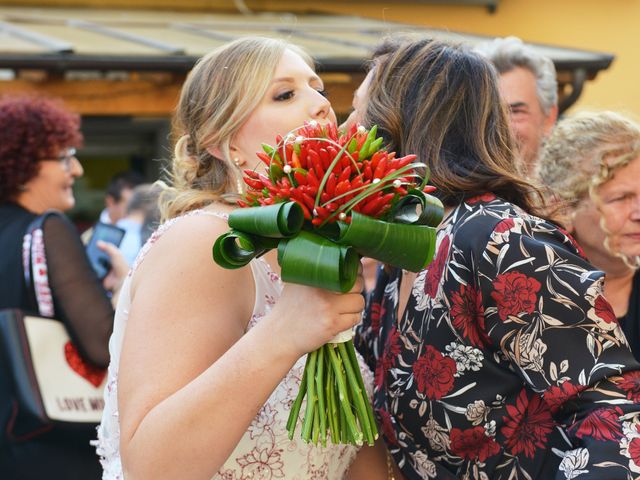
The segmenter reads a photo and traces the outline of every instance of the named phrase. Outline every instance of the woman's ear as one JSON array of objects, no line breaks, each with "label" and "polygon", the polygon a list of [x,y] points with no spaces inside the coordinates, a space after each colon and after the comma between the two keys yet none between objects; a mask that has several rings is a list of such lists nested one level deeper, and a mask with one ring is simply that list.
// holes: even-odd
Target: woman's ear
[{"label": "woman's ear", "polygon": [[568,232],[572,235],[576,234],[575,233],[574,223],[573,222],[574,216],[573,212],[570,214],[566,215],[561,219],[564,226],[567,231]]},{"label": "woman's ear", "polygon": [[214,146],[210,146],[206,149],[208,153],[216,158],[221,159],[225,158],[224,157],[221,150],[218,147]]}]

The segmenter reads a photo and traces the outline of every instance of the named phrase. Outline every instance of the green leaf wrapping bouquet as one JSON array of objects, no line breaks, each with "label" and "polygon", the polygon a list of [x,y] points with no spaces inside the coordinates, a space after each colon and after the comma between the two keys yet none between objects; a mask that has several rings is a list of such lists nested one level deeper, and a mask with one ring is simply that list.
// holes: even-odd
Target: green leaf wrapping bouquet
[{"label": "green leaf wrapping bouquet", "polygon": [[[214,260],[224,268],[239,268],[271,249],[277,248],[282,280],[347,293],[356,281],[361,255],[414,272],[421,270],[432,260],[435,251],[436,227],[442,219],[443,207],[440,201],[429,194],[434,188],[426,184],[425,165],[416,161],[415,154],[397,158],[382,147],[383,138],[376,138],[377,126],[367,129],[355,126],[342,134],[333,124],[323,126],[313,121],[282,138],[277,136],[275,148],[265,144],[258,155],[267,167],[265,173],[245,169],[244,180],[248,187],[239,208],[229,215],[230,231],[216,240],[213,249]],[[292,407],[287,425],[289,437],[293,437],[304,398],[306,403],[302,425],[302,439],[326,446],[328,436],[333,443],[373,444],[378,434],[372,409],[366,393],[349,330],[308,355],[299,393]]]}]

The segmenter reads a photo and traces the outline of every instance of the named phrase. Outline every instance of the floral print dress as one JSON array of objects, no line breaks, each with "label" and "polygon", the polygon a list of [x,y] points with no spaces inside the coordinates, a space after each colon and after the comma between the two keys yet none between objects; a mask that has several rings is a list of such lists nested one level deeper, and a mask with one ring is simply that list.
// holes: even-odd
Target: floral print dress
[{"label": "floral print dress", "polygon": [[[326,447],[315,446],[300,439],[300,426],[297,430],[293,440],[289,440],[286,425],[290,409],[297,395],[307,356],[302,356],[278,385],[256,416],[230,456],[212,480],[342,480],[358,451],[357,446],[328,443]],[[152,236],[140,252],[132,269],[123,285],[115,318],[114,330],[110,342],[111,362],[109,368],[107,387],[104,394],[105,404],[102,421],[98,428],[98,440],[94,442],[104,470],[103,480],[125,480],[120,457],[120,432],[117,389],[120,355],[131,302],[130,282],[133,274],[160,236],[186,216],[205,215],[227,220],[226,214],[205,210],[195,210],[163,224]],[[272,271],[265,259],[257,258],[249,263],[255,281],[256,297],[253,313],[247,329],[254,327],[271,309],[280,296],[283,285],[279,276]],[[371,396],[372,375],[363,360],[358,358],[367,392]],[[305,411],[304,401],[300,413]]]},{"label": "floral print dress", "polygon": [[445,219],[439,230],[436,259],[416,277],[405,313],[397,318],[401,270],[381,270],[363,322],[356,337],[358,348],[375,371],[374,403],[386,442],[407,479],[446,478],[477,479],[640,479],[640,371],[609,305],[602,295],[604,275],[589,264],[568,235],[547,221],[532,216],[493,195],[487,194],[463,202]]}]

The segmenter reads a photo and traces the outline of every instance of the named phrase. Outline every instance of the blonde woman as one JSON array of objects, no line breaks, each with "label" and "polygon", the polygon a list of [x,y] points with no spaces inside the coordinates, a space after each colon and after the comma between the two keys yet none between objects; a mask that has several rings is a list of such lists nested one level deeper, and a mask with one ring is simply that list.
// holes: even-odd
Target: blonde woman
[{"label": "blonde woman", "polygon": [[540,179],[547,185],[559,219],[576,239],[593,265],[605,272],[604,293],[621,325],[636,357],[640,358],[640,261],[640,126],[630,119],[617,113],[604,111],[596,113],[582,113],[562,120],[549,139],[543,152],[540,167]]},{"label": "blonde woman", "polygon": [[[146,244],[123,287],[110,346],[111,356],[105,413],[99,430],[98,451],[103,457],[104,479],[154,479],[326,478],[343,479],[358,449],[345,445],[317,448],[298,440],[288,441],[285,427],[288,413],[299,385],[306,354],[359,321],[363,303],[361,277],[351,292],[341,295],[318,289],[281,284],[274,255],[252,261],[249,269],[225,270],[213,263],[210,250],[215,239],[228,230],[226,219],[242,189],[241,168],[257,168],[257,150],[306,121],[335,122],[335,115],[309,57],[291,45],[274,39],[246,38],[227,45],[200,59],[184,85],[175,118],[176,131],[181,135],[176,144],[173,165],[173,186],[162,206],[167,220]],[[387,477],[386,457],[372,455],[371,470],[356,464],[352,478],[360,471],[366,478]],[[364,368],[365,382],[371,384],[371,374]]]}]

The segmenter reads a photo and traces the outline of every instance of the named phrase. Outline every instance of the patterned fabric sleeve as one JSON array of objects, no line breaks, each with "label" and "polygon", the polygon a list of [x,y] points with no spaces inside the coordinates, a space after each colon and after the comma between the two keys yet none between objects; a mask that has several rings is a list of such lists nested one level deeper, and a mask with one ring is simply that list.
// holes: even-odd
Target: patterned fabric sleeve
[{"label": "patterned fabric sleeve", "polygon": [[[556,479],[591,479],[636,478],[640,472],[640,371],[611,308],[602,295],[604,276],[582,258],[570,239],[554,226],[538,219],[506,218],[496,226],[484,250],[475,256],[479,294],[483,305],[487,332],[497,359],[516,372],[541,397],[520,395],[515,405],[507,406],[507,411],[526,411],[528,415],[550,410],[556,427],[562,428],[568,442],[565,452],[554,448],[554,453],[562,458]],[[506,441],[514,441],[515,435]]]},{"label": "patterned fabric sleeve", "polygon": [[354,339],[354,345],[372,372],[376,370],[382,351],[389,327],[394,324],[396,318],[395,309],[395,304],[389,305],[389,300],[386,296],[386,291],[389,285],[397,285],[401,270],[390,267],[379,267],[377,271],[375,288],[367,295],[367,302],[362,321],[356,328]]}]

